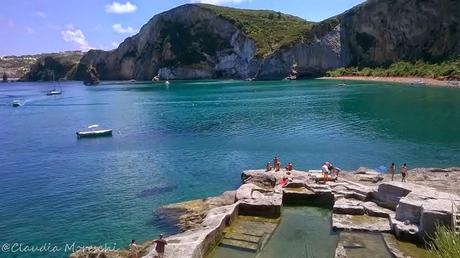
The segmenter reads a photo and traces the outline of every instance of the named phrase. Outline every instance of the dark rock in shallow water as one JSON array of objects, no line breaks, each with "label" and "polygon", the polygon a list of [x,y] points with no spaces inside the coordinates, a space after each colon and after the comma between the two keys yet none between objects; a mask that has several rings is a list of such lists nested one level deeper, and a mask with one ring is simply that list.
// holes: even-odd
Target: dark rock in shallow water
[{"label": "dark rock in shallow water", "polygon": [[177,186],[175,185],[169,185],[165,186],[162,186],[154,187],[147,189],[144,190],[138,194],[136,196],[142,198],[160,194],[171,192],[176,189],[177,189]]},{"label": "dark rock in shallow water", "polygon": [[236,200],[236,191],[228,191],[217,197],[211,197],[204,199],[200,199],[173,204],[163,206],[156,210],[155,211],[155,215],[166,219],[170,222],[175,224],[184,231],[195,228],[201,224],[206,216],[206,213],[210,210],[214,208],[234,204]]}]

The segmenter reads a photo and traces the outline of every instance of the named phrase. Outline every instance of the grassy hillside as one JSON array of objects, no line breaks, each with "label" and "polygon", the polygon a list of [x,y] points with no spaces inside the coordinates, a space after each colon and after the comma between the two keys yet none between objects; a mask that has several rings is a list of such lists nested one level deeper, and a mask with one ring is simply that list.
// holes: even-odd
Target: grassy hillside
[{"label": "grassy hillside", "polygon": [[413,63],[405,61],[394,63],[387,67],[376,67],[372,68],[368,67],[355,67],[339,68],[335,70],[327,72],[327,76],[333,77],[344,76],[364,76],[387,77],[419,77],[439,79],[443,79],[460,80],[460,57],[457,58],[438,63],[430,63],[419,61]]},{"label": "grassy hillside", "polygon": [[260,57],[266,56],[278,50],[283,47],[291,45],[304,39],[309,31],[310,31],[314,23],[306,21],[301,18],[277,12],[266,10],[250,10],[230,8],[204,4],[201,4],[201,6],[214,12],[231,21],[249,37],[254,40],[258,49],[257,55]]}]

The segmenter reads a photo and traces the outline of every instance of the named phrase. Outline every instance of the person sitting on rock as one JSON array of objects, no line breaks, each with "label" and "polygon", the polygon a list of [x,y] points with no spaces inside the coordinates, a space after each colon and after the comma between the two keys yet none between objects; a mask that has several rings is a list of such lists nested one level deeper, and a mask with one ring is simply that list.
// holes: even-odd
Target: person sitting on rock
[{"label": "person sitting on rock", "polygon": [[340,172],[340,168],[336,167],[334,167],[331,163],[329,169],[332,176],[333,174],[333,177],[338,178],[339,172]]},{"label": "person sitting on rock", "polygon": [[331,171],[330,170],[331,164],[328,162],[324,162],[322,167],[321,168],[324,181],[326,182],[329,175]]},{"label": "person sitting on rock", "polygon": [[266,166],[266,172],[268,172],[272,170],[272,166],[270,162],[268,162]]},{"label": "person sitting on rock", "polygon": [[283,188],[284,187],[286,186],[289,181],[290,180],[286,177],[283,177],[280,181],[279,185]]}]

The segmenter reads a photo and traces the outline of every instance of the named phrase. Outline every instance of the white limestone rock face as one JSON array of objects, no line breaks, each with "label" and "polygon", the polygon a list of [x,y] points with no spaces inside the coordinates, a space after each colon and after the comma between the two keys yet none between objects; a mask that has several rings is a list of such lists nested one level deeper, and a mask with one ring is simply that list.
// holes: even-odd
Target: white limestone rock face
[{"label": "white limestone rock face", "polygon": [[371,194],[372,201],[376,202],[380,206],[390,209],[395,210],[401,198],[406,196],[413,190],[414,186],[410,184],[406,184],[398,182],[389,182],[387,183],[383,183],[378,186],[378,190]]},{"label": "white limestone rock face", "polygon": [[254,184],[250,183],[248,184],[244,184],[237,190],[236,197],[239,203],[239,214],[244,215],[257,216],[278,218],[281,214],[282,198],[281,192],[276,192],[273,190],[267,190],[263,188],[257,186]]},{"label": "white limestone rock face", "polygon": [[[234,203],[236,204],[214,208],[209,211],[200,228],[193,229],[177,235],[172,236],[167,238],[168,244],[165,249],[165,257],[197,258],[202,258],[210,248],[219,242],[225,227],[230,224],[233,219],[238,215],[238,203]],[[154,249],[154,245],[152,245],[149,252],[143,257],[146,258],[152,258],[156,257],[156,253]]]}]

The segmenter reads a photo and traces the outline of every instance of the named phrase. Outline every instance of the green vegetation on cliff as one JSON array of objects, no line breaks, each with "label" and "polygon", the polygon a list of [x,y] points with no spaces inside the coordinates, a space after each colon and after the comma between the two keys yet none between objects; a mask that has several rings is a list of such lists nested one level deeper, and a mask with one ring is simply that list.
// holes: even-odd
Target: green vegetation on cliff
[{"label": "green vegetation on cliff", "polygon": [[314,23],[306,21],[298,17],[288,15],[278,12],[266,10],[252,10],[238,9],[204,4],[200,4],[203,8],[211,10],[224,18],[232,22],[247,35],[247,36],[255,41],[257,48],[257,55],[260,57],[264,57],[275,52],[283,47],[290,46],[306,38],[307,34],[311,29]]},{"label": "green vegetation on cliff", "polygon": [[405,61],[401,61],[394,63],[387,67],[376,67],[372,68],[368,67],[353,67],[339,68],[332,71],[328,71],[326,74],[330,77],[349,76],[361,76],[384,77],[419,77],[441,79],[445,79],[460,80],[460,57],[457,58],[439,63],[430,63],[419,61],[413,63]]}]

